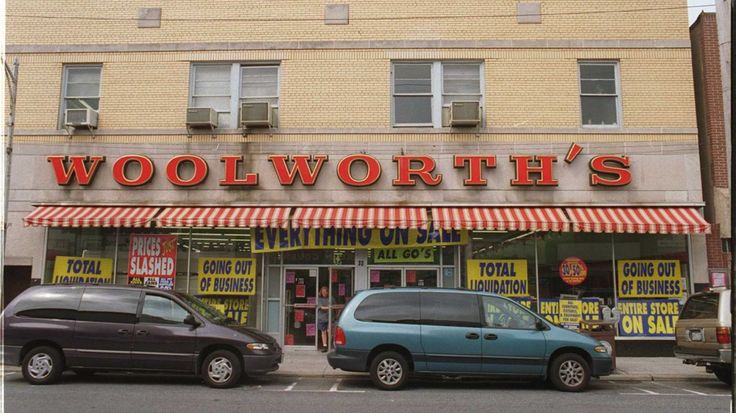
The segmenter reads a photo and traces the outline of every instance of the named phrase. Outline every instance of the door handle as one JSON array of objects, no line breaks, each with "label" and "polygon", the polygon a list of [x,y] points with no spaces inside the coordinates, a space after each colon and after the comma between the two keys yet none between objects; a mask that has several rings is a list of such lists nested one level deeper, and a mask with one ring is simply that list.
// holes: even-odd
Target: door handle
[{"label": "door handle", "polygon": [[117,334],[123,336],[131,334],[129,333],[131,332],[127,329],[119,329],[118,331],[117,329]]},{"label": "door handle", "polygon": [[465,337],[468,339],[474,340],[479,338],[480,337],[479,334],[470,332],[465,335]]},{"label": "door handle", "polygon": [[148,331],[146,330],[137,330],[135,334],[137,336],[144,336],[149,335]]},{"label": "door handle", "polygon": [[484,335],[484,339],[489,340],[495,340],[499,337],[495,334],[491,334],[489,333]]}]

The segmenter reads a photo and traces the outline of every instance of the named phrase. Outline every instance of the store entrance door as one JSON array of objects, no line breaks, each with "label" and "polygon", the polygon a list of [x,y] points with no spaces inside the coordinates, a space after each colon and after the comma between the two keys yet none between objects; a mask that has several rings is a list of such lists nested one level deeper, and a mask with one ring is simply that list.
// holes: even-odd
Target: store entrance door
[{"label": "store entrance door", "polygon": [[[315,348],[329,348],[335,324],[343,307],[352,296],[354,289],[354,272],[352,268],[322,267],[286,267],[284,271],[284,345],[291,346],[301,346]],[[322,337],[322,330],[326,335],[326,341]],[[327,297],[322,296],[323,288]],[[326,347],[324,341],[328,342]]]},{"label": "store entrance door", "polygon": [[439,272],[437,268],[376,268],[370,268],[370,288],[381,287],[388,288],[402,286],[433,287],[438,287],[438,276]]}]

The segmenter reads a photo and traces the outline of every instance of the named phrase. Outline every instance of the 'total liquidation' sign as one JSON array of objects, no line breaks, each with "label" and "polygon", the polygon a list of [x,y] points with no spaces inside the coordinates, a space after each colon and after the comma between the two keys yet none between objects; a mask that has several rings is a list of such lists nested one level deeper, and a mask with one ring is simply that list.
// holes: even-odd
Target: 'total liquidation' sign
[{"label": "'total liquidation' sign", "polygon": [[164,289],[174,289],[176,270],[177,237],[173,235],[143,234],[131,234],[128,264],[128,284],[143,285]]},{"label": "'total liquidation' sign", "polygon": [[55,260],[52,279],[52,283],[94,283],[99,284],[112,282],[112,274],[113,260],[108,258],[75,257],[69,256],[57,256]]},{"label": "'total liquidation' sign", "polygon": [[201,257],[198,261],[198,295],[255,295],[256,289],[256,264],[255,259],[241,258],[213,258]]},{"label": "'total liquidation' sign", "polygon": [[683,292],[680,260],[617,260],[617,276],[618,298],[680,298]]},{"label": "'total liquidation' sign", "polygon": [[508,297],[525,297],[529,295],[528,288],[527,260],[521,259],[500,260],[492,259],[472,259],[467,261],[467,288],[471,290],[488,292],[502,295]]}]

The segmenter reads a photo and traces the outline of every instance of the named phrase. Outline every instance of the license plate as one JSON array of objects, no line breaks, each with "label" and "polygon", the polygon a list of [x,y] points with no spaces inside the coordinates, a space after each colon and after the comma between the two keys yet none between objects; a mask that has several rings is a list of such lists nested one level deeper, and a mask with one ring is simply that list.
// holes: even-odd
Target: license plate
[{"label": "license plate", "polygon": [[704,341],[703,338],[703,331],[701,330],[691,330],[690,329],[689,334],[690,341],[696,341],[700,342]]}]

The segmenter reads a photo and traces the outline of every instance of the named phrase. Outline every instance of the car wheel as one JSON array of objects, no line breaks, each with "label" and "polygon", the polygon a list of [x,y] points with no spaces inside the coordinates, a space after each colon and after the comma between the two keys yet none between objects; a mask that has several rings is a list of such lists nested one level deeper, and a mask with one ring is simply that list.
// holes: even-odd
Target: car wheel
[{"label": "car wheel", "polygon": [[32,384],[37,385],[51,384],[59,379],[63,371],[64,367],[63,358],[57,349],[47,346],[41,346],[32,349],[27,353],[23,359],[22,366],[22,373],[25,380]]},{"label": "car wheel", "polygon": [[242,371],[240,360],[236,355],[229,351],[225,350],[218,350],[211,353],[204,359],[201,370],[203,379],[208,386],[215,388],[228,388],[237,385],[241,377]]},{"label": "car wheel", "polygon": [[731,386],[733,382],[732,371],[732,366],[726,367],[713,367],[712,369],[716,377],[721,381]]},{"label": "car wheel", "polygon": [[387,351],[379,354],[372,360],[370,368],[370,376],[373,383],[377,388],[384,390],[397,390],[403,387],[408,379],[409,371],[409,366],[404,356],[397,352]]},{"label": "car wheel", "polygon": [[559,390],[569,392],[575,392],[584,390],[588,385],[590,378],[590,368],[588,363],[584,358],[577,354],[573,353],[565,353],[555,358],[552,363],[549,374],[550,379],[553,385]]}]

